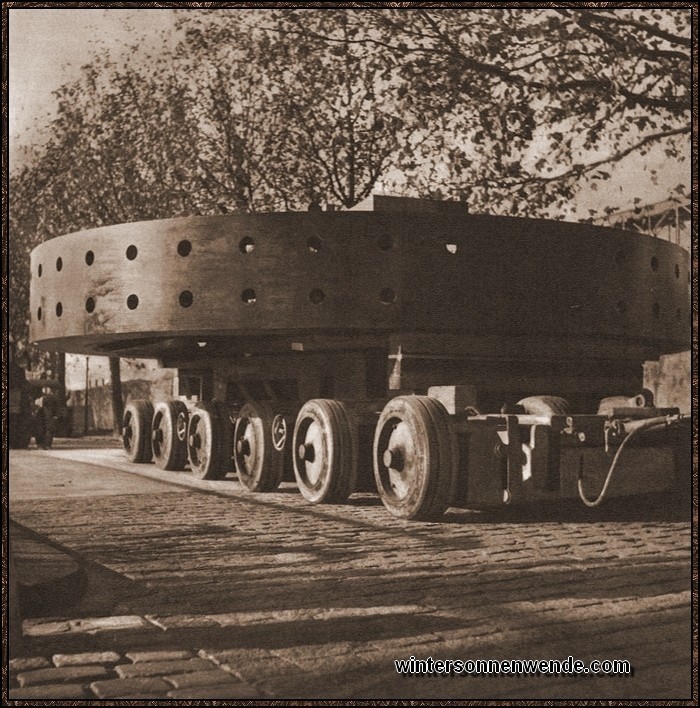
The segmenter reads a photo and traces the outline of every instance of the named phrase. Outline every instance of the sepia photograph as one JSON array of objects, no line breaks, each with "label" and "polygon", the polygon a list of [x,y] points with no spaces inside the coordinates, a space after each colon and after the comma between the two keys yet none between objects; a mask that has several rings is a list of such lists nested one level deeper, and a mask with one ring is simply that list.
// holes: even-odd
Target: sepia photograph
[{"label": "sepia photograph", "polygon": [[697,703],[697,3],[309,3],[6,3],[2,10],[5,141],[3,145],[3,704],[18,705],[314,702],[426,704],[613,701]]}]

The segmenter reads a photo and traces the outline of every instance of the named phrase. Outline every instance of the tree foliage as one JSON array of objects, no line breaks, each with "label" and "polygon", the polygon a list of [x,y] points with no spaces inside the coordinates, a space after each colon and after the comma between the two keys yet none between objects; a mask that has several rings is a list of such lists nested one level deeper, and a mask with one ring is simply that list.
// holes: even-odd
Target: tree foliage
[{"label": "tree foliage", "polygon": [[417,151],[407,148],[402,164],[405,179],[415,188],[455,194],[467,199],[478,210],[517,214],[550,213],[574,197],[583,180],[608,179],[611,165],[634,153],[644,155],[653,145],[662,144],[669,158],[681,158],[687,150],[690,128],[690,12],[686,10],[596,10],[574,9],[527,11],[516,9],[429,11],[382,11],[373,14],[377,35],[373,43],[393,57],[404,92],[403,114],[420,117],[423,131],[432,133]]},{"label": "tree foliage", "polygon": [[684,158],[690,133],[690,11],[673,9],[591,9],[573,6],[559,9],[469,9],[179,10],[176,30],[153,52],[135,46],[96,57],[75,80],[56,91],[57,109],[47,128],[48,138],[11,177],[10,319],[15,342],[27,341],[28,252],[41,241],[63,233],[111,223],[185,215],[299,209],[324,202],[351,207],[379,186],[398,194],[467,200],[474,211],[555,217],[584,184],[608,179],[613,164],[661,145],[672,160]]}]

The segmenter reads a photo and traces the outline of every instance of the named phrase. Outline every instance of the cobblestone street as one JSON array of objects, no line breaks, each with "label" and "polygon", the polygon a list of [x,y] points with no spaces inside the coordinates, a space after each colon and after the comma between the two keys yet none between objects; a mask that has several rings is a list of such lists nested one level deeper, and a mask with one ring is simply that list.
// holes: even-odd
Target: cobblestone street
[{"label": "cobblestone street", "polygon": [[[511,510],[483,513],[452,509],[441,523],[402,522],[390,516],[373,495],[355,495],[346,506],[311,506],[288,484],[276,493],[251,495],[233,479],[202,483],[187,473],[165,473],[151,465],[128,465],[118,449],[13,451],[10,458],[11,540],[20,535],[68,553],[88,578],[83,594],[62,607],[35,605],[24,609],[25,646],[11,663],[10,699],[129,698],[499,698],[689,699],[691,695],[691,570],[689,501],[663,498],[592,511],[575,507],[524,513]],[[579,660],[626,659],[634,666],[633,676],[487,676],[465,675],[400,676],[394,667],[394,659],[564,659],[570,655]]]}]

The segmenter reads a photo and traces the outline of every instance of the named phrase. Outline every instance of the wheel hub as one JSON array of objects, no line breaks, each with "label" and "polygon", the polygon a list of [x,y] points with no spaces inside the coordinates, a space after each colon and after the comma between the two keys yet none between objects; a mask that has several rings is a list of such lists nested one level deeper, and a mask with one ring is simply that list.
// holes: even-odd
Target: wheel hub
[{"label": "wheel hub", "polygon": [[327,462],[324,445],[324,432],[322,428],[316,420],[311,420],[308,424],[308,426],[297,449],[298,458],[303,464],[304,472],[304,476],[312,487],[318,483],[323,477],[324,473],[324,466]]},{"label": "wheel hub", "polygon": [[236,455],[242,472],[249,475],[254,475],[259,465],[259,461],[265,453],[260,449],[264,443],[264,435],[259,428],[261,424],[260,420],[256,418],[244,419],[242,428],[237,429],[237,439],[235,442]]},{"label": "wheel hub", "polygon": [[315,458],[315,449],[313,443],[302,443],[299,447],[298,454],[299,458],[306,462],[314,462]]},{"label": "wheel hub", "polygon": [[383,463],[385,467],[401,472],[403,470],[405,462],[403,449],[398,448],[386,449],[383,455]]},{"label": "wheel hub", "polygon": [[410,426],[404,421],[395,419],[389,423],[385,429],[388,436],[382,456],[382,465],[385,469],[383,476],[383,485],[386,491],[397,499],[404,499],[410,492],[414,466],[416,462],[416,452]]}]

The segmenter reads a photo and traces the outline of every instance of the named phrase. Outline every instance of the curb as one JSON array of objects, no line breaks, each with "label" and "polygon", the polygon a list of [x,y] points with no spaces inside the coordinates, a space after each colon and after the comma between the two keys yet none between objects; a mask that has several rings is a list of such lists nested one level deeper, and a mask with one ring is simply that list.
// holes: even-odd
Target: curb
[{"label": "curb", "polygon": [[22,618],[43,616],[58,612],[79,602],[86,592],[88,585],[87,573],[75,558],[58,545],[10,520],[10,533],[14,571],[13,585],[16,589],[15,604]]}]

